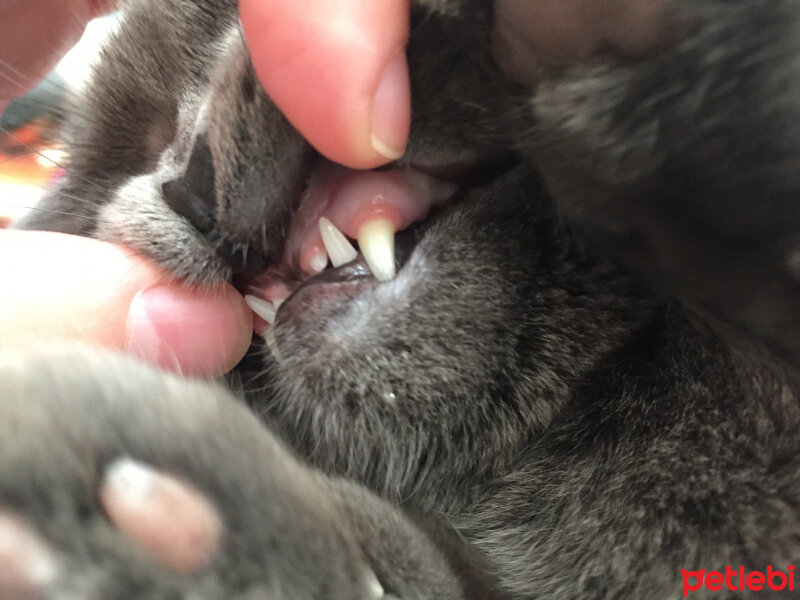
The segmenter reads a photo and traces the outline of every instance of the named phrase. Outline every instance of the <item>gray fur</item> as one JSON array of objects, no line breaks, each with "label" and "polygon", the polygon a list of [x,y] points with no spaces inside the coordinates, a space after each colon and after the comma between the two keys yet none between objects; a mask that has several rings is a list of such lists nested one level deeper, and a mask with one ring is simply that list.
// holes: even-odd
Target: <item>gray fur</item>
[{"label": "gray fur", "polygon": [[[651,57],[602,56],[583,65],[559,68],[533,90],[510,81],[492,65],[488,4],[455,0],[416,3],[409,53],[415,104],[411,140],[403,162],[435,173],[505,160],[512,152],[520,165],[432,215],[413,232],[417,243],[395,281],[308,287],[280,308],[275,329],[281,365],[262,350],[239,368],[247,402],[269,428],[262,428],[221,389],[159,375],[130,361],[106,356],[50,354],[10,364],[0,382],[10,416],[0,419],[0,501],[26,515],[64,556],[72,573],[96,573],[98,583],[87,597],[350,598],[360,595],[359,569],[372,569],[389,593],[401,598],[679,598],[682,569],[785,567],[800,554],[799,410],[794,378],[761,349],[763,343],[785,359],[794,357],[795,307],[779,312],[786,299],[785,259],[795,248],[790,196],[797,197],[797,106],[791,77],[800,67],[795,39],[800,11],[789,1],[676,2],[676,41]],[[29,222],[127,243],[187,280],[211,283],[277,254],[314,154],[277,112],[253,75],[235,20],[235,2],[137,1],[97,72],[87,105],[75,122],[70,172],[62,191],[104,205],[99,209],[53,197],[58,208],[101,221]],[[122,453],[193,480],[229,518],[227,543],[211,571],[194,580],[168,576],[114,535],[91,499],[102,466]],[[639,274],[599,257],[592,243]],[[292,447],[306,467],[290,456],[275,438]],[[781,242],[778,255],[767,252],[766,240]],[[659,292],[675,293],[688,309]]]}]

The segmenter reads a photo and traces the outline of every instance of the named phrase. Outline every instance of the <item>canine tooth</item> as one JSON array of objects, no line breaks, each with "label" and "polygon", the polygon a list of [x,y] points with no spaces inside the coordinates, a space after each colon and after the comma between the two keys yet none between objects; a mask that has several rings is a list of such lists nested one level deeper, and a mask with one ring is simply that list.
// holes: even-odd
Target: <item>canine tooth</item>
[{"label": "canine tooth", "polygon": [[366,575],[366,582],[369,589],[369,600],[382,600],[385,596],[385,592],[383,587],[377,577],[372,571],[368,571]]},{"label": "canine tooth", "polygon": [[325,250],[321,250],[313,255],[310,261],[309,265],[314,273],[321,273],[326,267],[328,262],[328,258],[327,254]]},{"label": "canine tooth", "polygon": [[279,364],[283,361],[282,360],[278,347],[277,342],[273,328],[269,328],[262,331],[261,334],[265,341],[268,348],[272,355]]},{"label": "canine tooth", "polygon": [[395,259],[394,244],[395,230],[393,225],[389,220],[380,218],[364,223],[358,233],[358,240],[361,251],[373,275],[378,281],[385,282],[391,280],[395,275]]},{"label": "canine tooth", "polygon": [[272,303],[252,295],[245,295],[244,298],[248,306],[259,316],[265,321],[270,324],[274,324],[277,310]]},{"label": "canine tooth", "polygon": [[355,259],[358,254],[356,250],[343,234],[331,221],[324,217],[319,218],[319,228],[323,243],[334,268],[348,263]]}]

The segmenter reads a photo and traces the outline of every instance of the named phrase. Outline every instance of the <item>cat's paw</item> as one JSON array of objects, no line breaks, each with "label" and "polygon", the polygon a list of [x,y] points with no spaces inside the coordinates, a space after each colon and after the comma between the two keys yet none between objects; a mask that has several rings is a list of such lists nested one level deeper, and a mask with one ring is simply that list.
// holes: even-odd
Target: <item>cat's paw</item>
[{"label": "cat's paw", "polygon": [[0,353],[0,596],[5,600],[53,599],[193,598],[299,599],[460,598],[461,587],[441,553],[400,512],[355,485],[326,477],[301,465],[246,409],[218,386],[165,375],[126,358],[74,349],[39,353]]}]

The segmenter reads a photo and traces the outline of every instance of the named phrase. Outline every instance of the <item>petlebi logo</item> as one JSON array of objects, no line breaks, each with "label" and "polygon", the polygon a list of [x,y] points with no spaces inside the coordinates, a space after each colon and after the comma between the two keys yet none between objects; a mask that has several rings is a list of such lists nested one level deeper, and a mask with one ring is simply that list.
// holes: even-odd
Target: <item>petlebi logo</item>
[{"label": "petlebi logo", "polygon": [[789,564],[784,572],[767,565],[766,571],[746,571],[743,565],[735,569],[729,565],[725,566],[725,571],[707,571],[703,569],[693,571],[681,569],[683,596],[687,597],[692,592],[704,589],[711,591],[718,591],[726,589],[732,591],[780,591],[784,590],[795,591],[795,565]]}]

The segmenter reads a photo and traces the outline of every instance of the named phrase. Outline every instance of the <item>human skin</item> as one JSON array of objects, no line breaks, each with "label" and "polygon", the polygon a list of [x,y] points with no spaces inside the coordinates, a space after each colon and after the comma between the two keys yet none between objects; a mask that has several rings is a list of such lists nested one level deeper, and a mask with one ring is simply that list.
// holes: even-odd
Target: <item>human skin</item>
[{"label": "human skin", "polygon": [[[325,157],[346,166],[360,169],[377,167],[399,157],[406,144],[410,120],[411,101],[404,50],[409,34],[409,0],[306,0],[300,3],[281,0],[239,0],[241,20],[253,63],[266,91],[291,122]],[[530,84],[529,72],[537,72],[536,62],[567,64],[587,59],[608,44],[626,54],[646,53],[664,40],[668,19],[664,18],[671,0],[496,0],[493,5],[495,58],[510,76]]]},{"label": "human skin", "polygon": [[218,376],[234,367],[247,350],[252,332],[252,314],[234,288],[226,284],[207,289],[193,289],[173,279],[147,260],[124,248],[95,240],[55,233],[0,230],[0,255],[15,259],[0,261],[0,287],[3,291],[0,303],[0,337],[5,345],[12,344],[20,346],[65,341],[85,343],[128,352],[162,368],[191,376],[208,377]]}]

